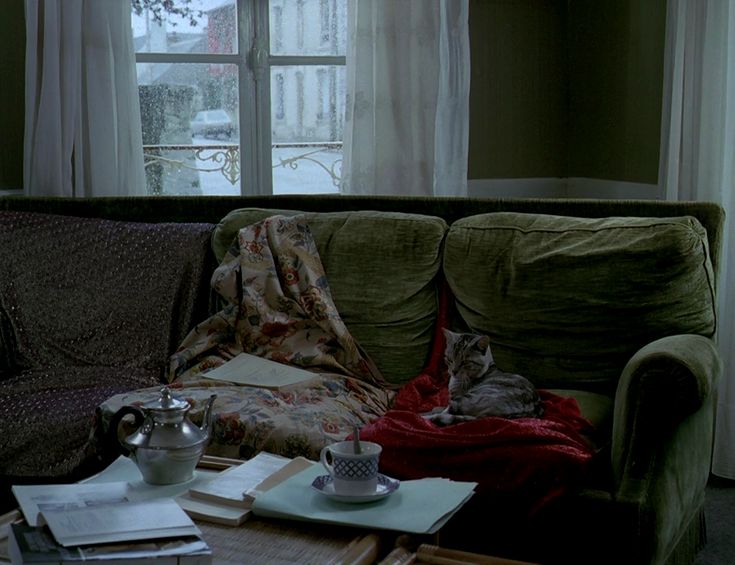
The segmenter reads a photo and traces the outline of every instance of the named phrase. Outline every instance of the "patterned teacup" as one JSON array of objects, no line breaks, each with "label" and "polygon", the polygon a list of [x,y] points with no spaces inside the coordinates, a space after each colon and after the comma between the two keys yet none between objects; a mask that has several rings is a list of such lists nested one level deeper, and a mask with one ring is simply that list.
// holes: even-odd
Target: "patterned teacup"
[{"label": "patterned teacup", "polygon": [[342,441],[327,446],[322,449],[320,457],[321,462],[332,477],[335,493],[342,495],[352,495],[356,496],[373,494],[377,491],[379,458],[382,449],[380,445],[372,442],[359,441],[360,453],[355,453],[354,441]]}]

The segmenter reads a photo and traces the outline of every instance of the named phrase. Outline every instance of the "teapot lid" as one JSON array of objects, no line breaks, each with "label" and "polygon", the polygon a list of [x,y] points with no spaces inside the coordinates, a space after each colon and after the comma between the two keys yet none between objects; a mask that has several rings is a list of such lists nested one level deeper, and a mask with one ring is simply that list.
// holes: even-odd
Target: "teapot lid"
[{"label": "teapot lid", "polygon": [[170,411],[180,411],[188,409],[190,405],[187,401],[174,396],[168,386],[163,386],[160,391],[160,397],[145,404],[144,407],[150,409],[169,412]]},{"label": "teapot lid", "polygon": [[[167,386],[161,388],[159,398],[148,402],[140,407],[145,412],[137,430],[125,439],[122,443],[129,450],[143,448],[158,450],[180,449],[192,447],[205,443],[209,436],[208,425],[201,428],[191,422],[186,416],[191,404],[184,400],[173,395]],[[213,395],[207,406],[207,411],[211,414],[211,408],[215,395]]]}]

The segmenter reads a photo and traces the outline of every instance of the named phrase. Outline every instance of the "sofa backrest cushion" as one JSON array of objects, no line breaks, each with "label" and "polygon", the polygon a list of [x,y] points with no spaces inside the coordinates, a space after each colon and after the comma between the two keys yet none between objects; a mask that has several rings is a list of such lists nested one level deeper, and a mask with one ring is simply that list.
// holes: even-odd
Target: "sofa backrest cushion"
[{"label": "sofa backrest cushion", "polygon": [[612,391],[625,364],[638,348],[662,336],[684,333],[712,336],[715,331],[715,292],[706,234],[699,222],[691,217],[653,218],[612,217],[597,219],[514,213],[492,213],[463,218],[451,225],[445,245],[444,269],[462,321],[473,331],[487,334],[499,368],[524,374],[543,387]]},{"label": "sofa backrest cushion", "polygon": [[214,262],[209,246],[214,224],[159,223],[152,224],[23,212],[0,212],[0,319],[4,343],[9,344],[7,353],[15,370],[94,365],[145,368],[163,371],[171,354],[192,326],[207,315],[209,292],[206,284]]},{"label": "sofa backrest cushion", "polygon": [[[315,238],[337,309],[351,333],[374,361],[388,381],[398,384],[408,381],[419,373],[428,360],[438,308],[438,294],[436,278],[441,266],[441,248],[448,224],[438,217],[391,212],[347,211],[328,213],[303,213]],[[213,236],[212,243],[217,259],[221,260],[239,229],[275,214],[293,215],[299,213],[294,211],[255,209],[235,209],[219,223]]]}]

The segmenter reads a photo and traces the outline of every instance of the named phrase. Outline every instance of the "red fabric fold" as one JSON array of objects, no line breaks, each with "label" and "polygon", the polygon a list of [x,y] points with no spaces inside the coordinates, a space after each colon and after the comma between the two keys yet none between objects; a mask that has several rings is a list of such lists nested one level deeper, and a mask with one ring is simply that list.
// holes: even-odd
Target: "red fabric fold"
[{"label": "red fabric fold", "polygon": [[[385,415],[361,429],[361,439],[381,444],[383,448],[380,463],[382,473],[404,480],[433,476],[478,482],[476,494],[514,505],[514,511],[532,515],[550,501],[579,485],[593,456],[593,447],[584,437],[592,431],[592,425],[581,416],[576,400],[540,390],[545,414],[540,418],[509,419],[489,417],[442,427],[426,420],[420,414],[439,406],[446,406],[448,398],[446,371],[442,359],[444,344],[443,334],[438,330],[431,359],[427,370],[400,389],[392,407]],[[445,322],[442,314],[438,323]]]}]

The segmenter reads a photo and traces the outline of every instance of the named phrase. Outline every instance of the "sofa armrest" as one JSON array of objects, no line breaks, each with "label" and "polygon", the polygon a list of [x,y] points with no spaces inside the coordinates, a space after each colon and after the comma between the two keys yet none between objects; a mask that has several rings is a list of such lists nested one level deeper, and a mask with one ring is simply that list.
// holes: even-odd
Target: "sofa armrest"
[{"label": "sofa armrest", "polygon": [[612,460],[615,483],[619,486],[624,475],[636,476],[646,472],[646,462],[664,443],[677,426],[690,415],[701,408],[714,389],[722,368],[720,358],[713,340],[699,335],[686,334],[665,337],[646,345],[633,356],[624,368],[616,391],[613,425],[612,450]]},{"label": "sofa armrest", "polygon": [[611,461],[614,481],[614,497],[622,506],[631,509],[632,527],[639,531],[649,531],[652,536],[642,536],[653,545],[641,549],[647,556],[666,556],[701,508],[710,467],[716,383],[722,370],[721,360],[713,340],[702,336],[687,334],[671,336],[652,342],[638,351],[625,366],[617,388],[614,411]]}]

